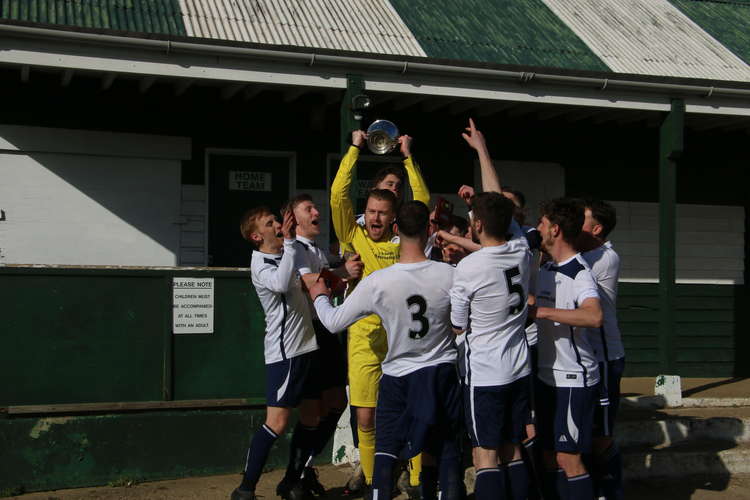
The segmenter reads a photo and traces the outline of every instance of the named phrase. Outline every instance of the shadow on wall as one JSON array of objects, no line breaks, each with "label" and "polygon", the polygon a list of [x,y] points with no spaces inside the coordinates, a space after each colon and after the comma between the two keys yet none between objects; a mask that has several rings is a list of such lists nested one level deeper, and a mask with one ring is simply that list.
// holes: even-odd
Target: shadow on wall
[{"label": "shadow on wall", "polygon": [[[0,167],[4,187],[0,187],[6,220],[2,222],[8,241],[0,242],[7,263],[90,265],[176,265],[180,244],[181,163],[175,142],[189,144],[187,140],[150,136],[22,127],[1,127],[0,142],[18,148],[18,153],[4,154]],[[171,140],[173,144],[159,145],[160,139]]]}]

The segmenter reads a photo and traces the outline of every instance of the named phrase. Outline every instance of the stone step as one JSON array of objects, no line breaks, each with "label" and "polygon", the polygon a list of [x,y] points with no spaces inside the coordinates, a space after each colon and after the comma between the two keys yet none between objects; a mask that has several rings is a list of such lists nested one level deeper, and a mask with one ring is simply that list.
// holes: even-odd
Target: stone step
[{"label": "stone step", "polygon": [[697,475],[714,476],[726,476],[750,473],[750,446],[718,441],[697,441],[688,443],[680,443],[661,449],[624,449],[624,472],[626,480],[633,480],[657,478],[686,478]]},{"label": "stone step", "polygon": [[685,442],[712,440],[736,444],[750,443],[750,417],[717,416],[673,415],[665,415],[644,419],[621,419],[617,424],[615,435],[617,442],[622,448],[641,447],[662,448]]}]

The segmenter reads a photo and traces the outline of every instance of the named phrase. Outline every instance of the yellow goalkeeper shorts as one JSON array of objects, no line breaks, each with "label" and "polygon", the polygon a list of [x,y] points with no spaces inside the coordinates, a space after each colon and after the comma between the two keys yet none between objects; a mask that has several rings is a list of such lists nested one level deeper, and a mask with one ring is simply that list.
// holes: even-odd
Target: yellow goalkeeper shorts
[{"label": "yellow goalkeeper shorts", "polygon": [[375,408],[377,404],[378,386],[382,374],[381,365],[387,352],[387,340],[386,333],[377,316],[370,316],[359,321],[350,327],[348,331],[348,371],[350,394],[350,404],[359,407]]}]

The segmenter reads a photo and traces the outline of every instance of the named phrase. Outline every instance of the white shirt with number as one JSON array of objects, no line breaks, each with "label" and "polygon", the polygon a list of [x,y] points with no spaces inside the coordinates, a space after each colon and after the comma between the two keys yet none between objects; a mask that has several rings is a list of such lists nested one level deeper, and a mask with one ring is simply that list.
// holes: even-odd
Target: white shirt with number
[{"label": "white shirt with number", "polygon": [[301,287],[299,276],[294,265],[296,249],[294,240],[285,240],[283,254],[270,254],[257,251],[253,251],[251,263],[251,277],[265,314],[266,332],[264,339],[264,355],[266,364],[277,362],[316,350],[318,346],[315,338],[309,305]]},{"label": "white shirt with number", "polygon": [[454,328],[466,330],[465,348],[466,383],[472,386],[492,386],[508,384],[529,374],[528,351],[525,335],[529,278],[529,249],[524,237],[514,238],[499,246],[484,247],[461,260],[457,265],[451,295],[451,320]]},{"label": "white shirt with number", "polygon": [[603,315],[603,324],[601,328],[591,330],[589,338],[596,353],[599,361],[610,361],[624,357],[625,353],[618,322],[616,308],[620,267],[620,258],[609,241],[597,248],[581,254],[591,269],[592,275],[598,287]]},{"label": "white shirt with number", "polygon": [[[538,376],[547,385],[559,387],[590,387],[599,383],[599,373],[596,355],[591,343],[591,336],[588,329],[568,325],[545,319],[537,319],[539,363]],[[538,274],[536,299],[538,307],[547,307],[561,309],[575,309],[587,299],[592,298],[599,299],[596,285],[587,264],[579,253],[569,259],[559,264],[548,262],[541,267]]]},{"label": "white shirt with number", "polygon": [[449,292],[452,284],[454,268],[448,264],[427,260],[422,262],[407,264],[398,263],[374,272],[361,281],[341,306],[333,307],[326,296],[317,297],[314,304],[320,320],[329,331],[339,331],[367,315],[376,314],[380,317],[387,334],[388,352],[382,364],[383,373],[390,376],[401,377],[422,368],[443,363],[455,363],[457,355],[450,323],[450,301]]}]

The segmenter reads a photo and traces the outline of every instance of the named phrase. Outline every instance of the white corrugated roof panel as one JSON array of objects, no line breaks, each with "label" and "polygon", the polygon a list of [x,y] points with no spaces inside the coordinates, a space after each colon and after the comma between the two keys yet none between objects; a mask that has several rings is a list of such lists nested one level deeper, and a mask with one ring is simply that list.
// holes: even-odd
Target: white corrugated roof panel
[{"label": "white corrugated roof panel", "polygon": [[426,55],[413,35],[388,0],[179,0],[188,36],[228,40],[304,47],[334,49],[383,54],[421,56]]},{"label": "white corrugated roof panel", "polygon": [[711,36],[666,0],[542,0],[559,17],[615,72],[652,75],[739,81],[750,81],[750,66]]}]

